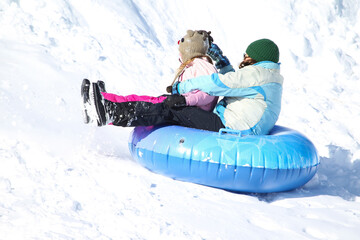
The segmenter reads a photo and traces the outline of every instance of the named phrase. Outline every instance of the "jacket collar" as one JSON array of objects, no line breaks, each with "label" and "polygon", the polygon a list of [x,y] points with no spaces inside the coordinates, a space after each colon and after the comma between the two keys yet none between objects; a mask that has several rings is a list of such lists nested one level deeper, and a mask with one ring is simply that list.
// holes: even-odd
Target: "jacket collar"
[{"label": "jacket collar", "polygon": [[256,65],[262,67],[266,69],[280,69],[280,63],[276,63],[269,61],[260,61],[262,62],[258,62],[253,65]]}]

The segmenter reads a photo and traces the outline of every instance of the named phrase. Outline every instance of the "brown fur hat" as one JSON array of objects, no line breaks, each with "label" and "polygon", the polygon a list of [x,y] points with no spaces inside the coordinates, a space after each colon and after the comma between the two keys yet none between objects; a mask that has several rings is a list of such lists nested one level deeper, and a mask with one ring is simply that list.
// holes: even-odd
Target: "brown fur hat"
[{"label": "brown fur hat", "polygon": [[181,56],[182,62],[184,62],[188,61],[188,60],[198,56],[205,56],[209,47],[209,36],[207,32],[205,31],[198,31],[188,30],[186,35],[179,41],[179,49]]}]

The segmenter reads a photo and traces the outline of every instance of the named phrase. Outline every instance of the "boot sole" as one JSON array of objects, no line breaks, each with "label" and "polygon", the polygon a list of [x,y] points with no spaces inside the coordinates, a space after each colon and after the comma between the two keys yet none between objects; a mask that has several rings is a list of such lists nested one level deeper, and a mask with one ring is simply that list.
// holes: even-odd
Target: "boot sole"
[{"label": "boot sole", "polygon": [[94,106],[96,110],[97,116],[97,122],[98,126],[101,126],[106,125],[106,112],[103,101],[103,97],[100,90],[99,85],[98,87],[97,83],[92,83],[92,90],[91,97],[93,98]]},{"label": "boot sole", "polygon": [[105,86],[105,82],[100,80],[99,81],[98,79],[97,84],[99,87],[101,92],[106,92]]},{"label": "boot sole", "polygon": [[83,79],[83,81],[81,87],[81,93],[83,108],[83,120],[85,124],[91,123],[90,122],[90,118],[88,112],[88,107],[90,104],[90,95],[89,97],[90,81],[87,79]]}]

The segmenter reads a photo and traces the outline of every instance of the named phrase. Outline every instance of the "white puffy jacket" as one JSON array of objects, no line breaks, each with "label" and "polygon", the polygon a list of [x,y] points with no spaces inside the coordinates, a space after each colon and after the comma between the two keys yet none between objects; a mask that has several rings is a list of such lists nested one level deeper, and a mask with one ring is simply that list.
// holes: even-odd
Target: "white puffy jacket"
[{"label": "white puffy jacket", "polygon": [[209,76],[203,76],[191,79],[187,81],[183,82],[178,85],[178,89],[181,94],[197,89],[214,96],[225,96],[216,106],[214,111],[221,119],[226,127],[233,129],[240,130],[245,134],[267,134],[274,126],[280,114],[283,78],[280,73],[280,64],[267,61],[263,61],[250,66],[247,66],[234,72],[229,72],[225,74],[221,74],[215,73]]}]

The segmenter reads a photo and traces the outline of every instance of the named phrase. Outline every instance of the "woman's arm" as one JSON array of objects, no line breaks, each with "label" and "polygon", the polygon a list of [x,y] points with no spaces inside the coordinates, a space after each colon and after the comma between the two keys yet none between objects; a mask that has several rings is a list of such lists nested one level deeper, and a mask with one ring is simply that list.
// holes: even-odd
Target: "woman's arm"
[{"label": "woman's arm", "polygon": [[174,84],[175,89],[172,89],[176,92],[183,94],[195,90],[199,90],[207,93],[213,96],[244,96],[249,94],[243,91],[247,88],[247,92],[251,87],[257,86],[257,77],[256,70],[252,67],[248,67],[234,72],[230,72],[226,74],[219,74],[215,73],[211,75],[205,76],[201,76],[196,78],[190,79],[184,82]]}]

